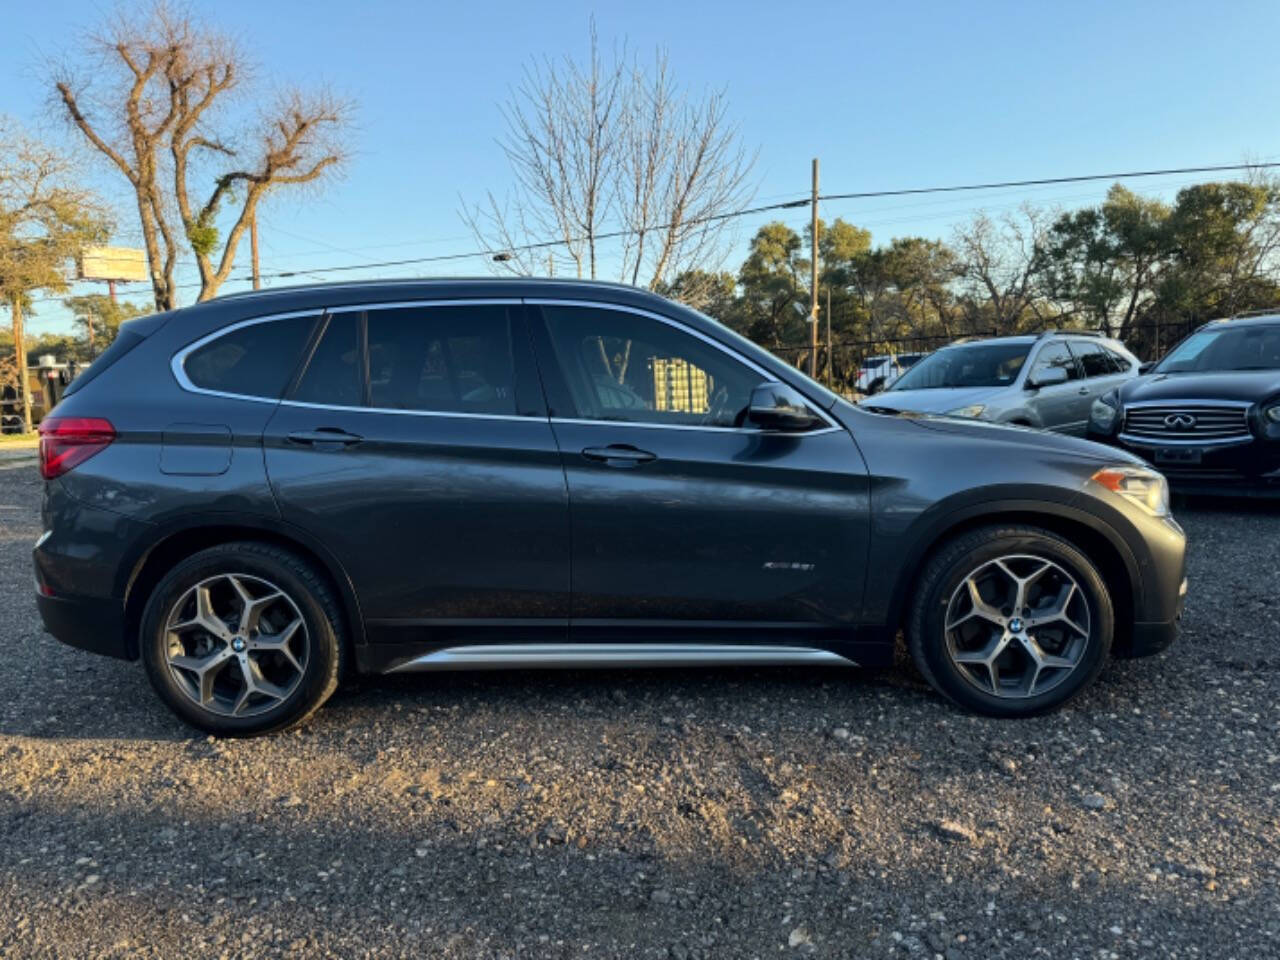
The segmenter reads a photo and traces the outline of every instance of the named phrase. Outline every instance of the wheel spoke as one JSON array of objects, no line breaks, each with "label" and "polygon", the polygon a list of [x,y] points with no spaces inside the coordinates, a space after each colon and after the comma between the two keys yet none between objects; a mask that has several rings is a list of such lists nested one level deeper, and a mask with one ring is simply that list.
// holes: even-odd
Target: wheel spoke
[{"label": "wheel spoke", "polygon": [[203,657],[193,657],[185,655],[171,656],[168,661],[172,667],[185,671],[194,675],[199,694],[199,701],[202,705],[210,702],[213,697],[213,684],[228,660],[233,655],[229,647]]},{"label": "wheel spoke", "polygon": [[303,668],[290,647],[290,643],[303,626],[302,618],[297,618],[276,634],[266,634],[260,633],[250,644],[250,649],[254,651],[275,652],[283,655],[296,670],[301,672]]},{"label": "wheel spoke", "polygon": [[229,575],[228,579],[241,598],[241,610],[238,625],[238,632],[242,635],[248,635],[251,631],[259,629],[260,620],[263,613],[270,605],[283,596],[277,589],[260,597],[254,597],[244,585],[240,578]]}]

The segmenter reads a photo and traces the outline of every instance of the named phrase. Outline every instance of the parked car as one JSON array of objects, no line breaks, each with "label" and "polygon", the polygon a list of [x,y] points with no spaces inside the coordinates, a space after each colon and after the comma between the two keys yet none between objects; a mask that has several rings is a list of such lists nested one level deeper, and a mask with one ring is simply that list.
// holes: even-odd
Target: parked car
[{"label": "parked car", "polygon": [[1118,445],[1157,465],[1175,488],[1190,493],[1244,493],[1280,496],[1280,315],[1209,322],[1188,336],[1145,376],[1105,393],[1092,406],[1090,434],[1093,438]]},{"label": "parked car", "polygon": [[877,393],[895,380],[927,354],[921,353],[906,353],[904,354],[874,356],[866,358],[860,367],[854,386],[858,392],[872,394]]},{"label": "parked car", "polygon": [[1140,361],[1118,341],[1084,333],[1046,332],[1042,334],[996,338],[952,345],[931,354],[895,381],[888,390],[862,402],[883,411],[938,413],[1041,428],[1084,436],[1093,400],[1139,374]]},{"label": "parked car", "polygon": [[379,673],[497,667],[890,663],[900,627],[925,678],[955,703],[993,715],[1022,716],[1053,709],[1091,683],[1110,654],[1144,655],[1172,641],[1185,589],[1183,533],[1169,514],[1164,478],[1129,454],[1080,440],[937,418],[884,417],[853,406],[713,320],[642,290],[588,282],[488,280],[330,284],[225,297],[140,321],[74,383],[40,432],[44,530],[34,549],[38,607],[50,632],[70,645],[143,663],[156,692],[183,720],[215,734],[248,735],[298,724],[326,701],[344,672]]}]

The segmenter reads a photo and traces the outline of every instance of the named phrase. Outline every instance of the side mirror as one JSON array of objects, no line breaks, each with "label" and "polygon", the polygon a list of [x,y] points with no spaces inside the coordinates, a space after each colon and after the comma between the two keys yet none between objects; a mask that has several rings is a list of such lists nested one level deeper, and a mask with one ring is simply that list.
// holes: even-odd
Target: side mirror
[{"label": "side mirror", "polygon": [[803,397],[791,387],[779,382],[766,382],[756,387],[751,394],[747,417],[748,422],[763,429],[793,432],[805,431],[819,424],[821,420],[809,407]]},{"label": "side mirror", "polygon": [[1044,367],[1028,376],[1026,383],[1027,389],[1035,389],[1062,384],[1068,381],[1068,371],[1061,367]]},{"label": "side mirror", "polygon": [[1141,376],[1149,374],[1153,370],[1156,365],[1156,361],[1150,361],[1139,364],[1138,373]]}]

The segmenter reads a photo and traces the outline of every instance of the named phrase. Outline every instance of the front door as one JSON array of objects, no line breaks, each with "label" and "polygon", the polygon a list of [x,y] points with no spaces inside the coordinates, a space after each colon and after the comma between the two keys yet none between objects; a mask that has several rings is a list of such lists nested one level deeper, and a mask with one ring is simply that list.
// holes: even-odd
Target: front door
[{"label": "front door", "polygon": [[1042,347],[1034,360],[1028,376],[1028,382],[1033,382],[1039,372],[1053,368],[1065,369],[1068,378],[1066,382],[1044,386],[1028,392],[1027,405],[1035,411],[1042,427],[1060,432],[1083,434],[1087,426],[1088,406],[1087,388],[1082,384],[1076,360],[1065,342],[1051,341]]},{"label": "front door", "polygon": [[662,636],[681,641],[725,637],[794,643],[798,634],[846,639],[861,602],[868,538],[868,481],[863,460],[848,432],[833,423],[802,434],[766,433],[744,423],[751,389],[772,377],[747,361],[673,321],[640,311],[583,304],[543,303],[534,330],[539,363],[552,405],[552,423],[562,454],[569,491],[572,538],[572,635],[576,640],[645,639]]},{"label": "front door", "polygon": [[518,302],[473,302],[345,309],[331,314],[305,369],[270,422],[265,435],[267,471],[284,520],[305,529],[331,549],[351,580],[372,641],[453,644],[477,638],[520,642],[542,636],[563,640],[567,630],[569,575],[567,494],[558,452],[547,416]]}]

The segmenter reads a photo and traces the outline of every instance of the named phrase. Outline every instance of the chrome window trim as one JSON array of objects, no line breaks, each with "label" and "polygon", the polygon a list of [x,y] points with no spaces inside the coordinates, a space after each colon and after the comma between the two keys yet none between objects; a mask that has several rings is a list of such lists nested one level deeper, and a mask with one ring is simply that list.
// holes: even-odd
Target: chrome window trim
[{"label": "chrome window trim", "polygon": [[[776,376],[741,354],[717,340],[689,327],[681,322],[648,309],[603,301],[575,299],[528,297],[523,301],[530,306],[555,306],[595,308],[633,314],[655,320],[675,328],[700,340],[766,378],[766,382],[778,382]],[[571,423],[601,424],[680,429],[774,433],[779,431],[765,431],[755,428],[663,424],[632,421],[598,420],[583,418],[552,418],[553,422],[560,421]],[[821,430],[787,435],[802,436],[842,429],[812,398],[799,391],[812,404],[815,412],[829,425]]]},{"label": "chrome window trim", "polygon": [[[179,349],[171,359],[171,370],[180,387],[188,392],[225,398],[277,404],[288,402],[280,399],[208,389],[196,386],[190,380],[185,371],[185,360],[192,352],[213,341],[236,330],[253,325],[301,317],[380,309],[398,309],[418,307],[440,307],[482,305],[521,306],[522,298],[514,297],[468,299],[391,301],[359,304],[344,304],[332,307],[321,306],[253,317],[220,328]],[[322,408],[348,410],[373,408],[333,405],[314,405]],[[407,413],[436,413],[433,411],[411,411],[395,410],[388,412]],[[509,416],[505,415],[479,415],[461,413],[457,416]],[[512,415],[513,419],[531,419]]]},{"label": "chrome window trim", "polygon": [[806,437],[844,430],[828,414],[815,404],[815,410],[827,425],[820,429],[795,434],[752,427],[731,427],[552,417],[405,409],[325,404],[265,397],[202,388],[191,383],[184,366],[187,357],[196,350],[236,330],[257,324],[330,313],[423,307],[540,305],[579,306],[620,311],[654,319],[687,333],[728,355],[770,381],[777,379],[771,373],[741,354],[680,322],[648,310],[604,301],[569,299],[501,297],[436,300],[389,301],[359,304],[345,304],[331,308],[320,307],[269,314],[245,319],[210,332],[176,351],[171,360],[171,370],[180,387],[188,393],[310,409],[464,419],[528,422],[549,420],[553,423],[604,425],[638,428]]}]

